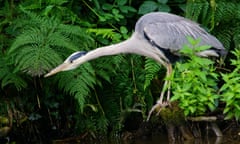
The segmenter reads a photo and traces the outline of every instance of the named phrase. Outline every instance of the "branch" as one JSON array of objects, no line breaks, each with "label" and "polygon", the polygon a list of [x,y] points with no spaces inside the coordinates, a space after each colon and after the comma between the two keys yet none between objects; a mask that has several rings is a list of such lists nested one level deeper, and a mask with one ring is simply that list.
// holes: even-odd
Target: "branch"
[{"label": "branch", "polygon": [[215,116],[199,116],[197,117],[187,117],[187,120],[196,121],[203,121],[212,122],[217,120],[217,117]]}]

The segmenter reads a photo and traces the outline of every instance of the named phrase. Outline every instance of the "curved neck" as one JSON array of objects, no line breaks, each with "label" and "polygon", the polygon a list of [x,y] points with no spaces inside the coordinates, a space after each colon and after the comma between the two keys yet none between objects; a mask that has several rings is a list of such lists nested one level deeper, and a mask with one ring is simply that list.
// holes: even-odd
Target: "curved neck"
[{"label": "curved neck", "polygon": [[133,34],[129,39],[117,44],[115,44],[108,46],[101,47],[88,52],[86,55],[76,60],[76,64],[79,65],[83,64],[83,63],[100,57],[105,56],[121,54],[126,53],[136,54],[152,58],[157,61],[161,63],[162,63],[162,61],[159,57],[156,49],[152,48],[152,45],[150,44],[146,41],[144,39],[138,38],[138,34],[137,33],[133,33]]}]

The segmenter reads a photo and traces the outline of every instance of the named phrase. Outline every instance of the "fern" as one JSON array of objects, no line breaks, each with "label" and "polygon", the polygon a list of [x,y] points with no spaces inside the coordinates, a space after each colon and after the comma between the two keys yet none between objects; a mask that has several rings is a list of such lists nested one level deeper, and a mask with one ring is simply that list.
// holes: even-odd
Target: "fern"
[{"label": "fern", "polygon": [[23,21],[25,24],[25,26],[19,27],[24,31],[19,34],[11,46],[8,52],[11,56],[15,58],[15,63],[18,69],[27,73],[33,76],[39,76],[45,73],[54,67],[62,61],[60,56],[68,54],[71,52],[78,51],[80,47],[86,48],[91,42],[91,38],[85,35],[83,30],[79,27],[75,26],[61,24],[57,19],[53,18],[39,17],[32,13],[26,12],[27,16],[28,16],[29,22]]},{"label": "fern", "polygon": [[12,73],[11,62],[10,64],[7,58],[2,55],[0,57],[0,75],[1,87],[3,88],[8,85],[13,84],[18,91],[20,91],[22,89],[27,87],[27,84],[25,80],[19,75],[17,74],[19,73]]},{"label": "fern", "polygon": [[106,81],[109,83],[113,82],[111,81],[111,77],[116,75],[116,69],[115,71],[116,63],[112,60],[116,57],[114,56],[110,56],[108,57],[99,58],[97,61],[95,61],[92,63],[94,68],[95,68],[96,72],[96,77],[98,78],[97,83],[100,86],[102,86],[101,81],[105,80]]},{"label": "fern", "polygon": [[113,39],[116,34],[114,31],[114,29],[102,29],[104,28],[100,29],[98,29],[90,28],[86,31],[90,33],[95,33],[97,36],[100,35],[104,38],[108,38]]},{"label": "fern", "polygon": [[197,21],[200,15],[201,15],[204,9],[206,11],[208,9],[209,5],[210,4],[206,1],[199,1],[189,0],[186,7],[186,17],[187,17],[193,20]]},{"label": "fern", "polygon": [[[199,23],[203,24],[204,27],[208,27],[211,32],[219,38],[219,39],[224,45],[229,50],[231,46],[235,47],[238,46],[239,42],[239,38],[240,20],[240,4],[236,2],[232,1],[223,0],[219,1],[198,0],[198,1],[189,0],[187,3],[186,13],[186,17],[187,17],[194,20],[199,22]],[[231,44],[233,39],[234,41],[234,45]],[[231,23],[231,25],[228,24]]]},{"label": "fern", "polygon": [[115,131],[119,131],[121,129],[120,116],[121,111],[120,102],[121,98],[117,96],[117,95],[112,88],[109,88],[113,85],[109,84],[105,84],[105,87],[104,87],[99,90],[102,90],[98,93],[101,104],[104,111],[104,114],[108,121],[108,126],[113,128]]},{"label": "fern", "polygon": [[[228,49],[231,47],[238,47],[238,46],[240,43],[239,39],[240,40],[239,36],[240,32],[240,4],[227,1],[223,2],[219,2],[218,8],[216,10],[215,18],[217,22],[220,24],[216,26],[216,31],[214,31],[219,38]],[[228,24],[231,23],[231,25]],[[218,30],[221,29],[221,31]]]},{"label": "fern", "polygon": [[145,63],[145,76],[144,89],[145,89],[149,86],[150,86],[152,80],[156,77],[158,72],[159,72],[160,68],[161,68],[159,64],[158,64],[153,60],[149,58],[146,58]]},{"label": "fern", "polygon": [[92,89],[93,89],[96,82],[95,72],[90,63],[84,63],[80,68],[73,71],[68,72],[64,72],[61,74],[57,75],[57,79],[59,88],[64,90],[67,93],[75,97],[79,106],[79,109],[82,113],[86,102],[86,97],[89,96],[90,96],[91,90]]}]

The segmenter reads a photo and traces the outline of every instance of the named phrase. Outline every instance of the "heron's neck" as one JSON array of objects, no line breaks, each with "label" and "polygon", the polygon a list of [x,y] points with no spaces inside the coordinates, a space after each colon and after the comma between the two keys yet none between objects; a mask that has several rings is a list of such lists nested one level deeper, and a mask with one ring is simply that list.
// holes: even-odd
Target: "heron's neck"
[{"label": "heron's neck", "polygon": [[136,47],[132,41],[133,41],[131,37],[130,39],[124,41],[120,43],[115,44],[108,46],[100,47],[91,51],[89,51],[86,55],[82,57],[75,61],[79,65],[91,60],[101,57],[106,56],[121,54],[126,53],[134,53],[133,51],[135,50],[132,50]]},{"label": "heron's neck", "polygon": [[134,46],[131,42],[131,39],[127,39],[129,40],[126,40],[120,43],[114,44],[111,45],[98,48],[87,53],[87,55],[86,55],[88,60],[94,59],[99,57],[106,56],[115,55],[125,53],[132,53],[132,48],[133,50]]},{"label": "heron's neck", "polygon": [[139,38],[137,33],[133,33],[133,34],[129,39],[117,44],[115,44],[108,46],[101,47],[93,50],[89,52],[84,56],[75,61],[77,65],[79,65],[91,60],[104,56],[115,55],[119,54],[128,53],[136,54],[152,58],[157,61],[161,63],[162,63],[162,61],[156,51],[157,51],[156,49],[152,48],[151,44],[150,44],[143,39]]}]

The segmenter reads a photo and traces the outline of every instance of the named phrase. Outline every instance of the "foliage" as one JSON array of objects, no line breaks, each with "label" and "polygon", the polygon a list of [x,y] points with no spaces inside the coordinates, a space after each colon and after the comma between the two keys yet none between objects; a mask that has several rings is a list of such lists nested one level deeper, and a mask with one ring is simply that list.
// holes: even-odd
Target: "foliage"
[{"label": "foliage", "polygon": [[66,0],[42,0],[37,2],[33,0],[29,0],[21,3],[21,6],[24,10],[29,11],[35,12],[42,16],[53,17],[57,18],[63,21],[63,22],[67,22],[74,23],[79,21],[79,19],[77,15],[72,11],[71,6],[74,4],[70,1]]},{"label": "foliage", "polygon": [[239,85],[240,79],[240,72],[239,74],[240,66],[240,50],[238,49],[236,49],[236,50],[232,52],[235,56],[236,57],[235,59],[231,59],[231,64],[235,67],[234,70],[229,73],[222,74],[222,77],[224,81],[224,83],[220,90],[221,94],[221,101],[222,101],[227,104],[226,105],[223,112],[225,115],[225,119],[237,118],[235,119],[239,120],[240,116],[240,83]]},{"label": "foliage", "polygon": [[188,58],[186,63],[181,63],[177,62],[174,68],[174,72],[173,76],[169,78],[172,84],[172,88],[173,96],[170,101],[178,101],[180,106],[183,110],[185,115],[201,115],[205,113],[209,108],[212,112],[218,106],[218,102],[219,96],[217,93],[217,86],[218,74],[214,72],[216,71],[213,65],[213,61],[206,58],[198,57],[197,54],[199,52],[210,48],[210,46],[198,46],[200,40],[193,40],[192,38],[188,38],[191,45],[185,45],[181,51],[182,54]]},{"label": "foliage", "polygon": [[167,4],[168,0],[158,0],[156,1],[144,1],[142,5],[139,8],[139,9],[138,13],[141,14],[145,14],[156,10],[159,11],[169,12],[170,10],[170,8]]},{"label": "foliage", "polygon": [[2,89],[6,87],[8,85],[14,85],[16,89],[20,91],[22,88],[26,88],[27,86],[27,84],[25,80],[17,73],[13,73],[13,68],[11,66],[12,63],[8,61],[6,57],[5,58],[3,54],[1,54],[0,57],[0,68],[1,74],[0,72],[1,87]]},{"label": "foliage", "polygon": [[[16,38],[10,48],[8,52],[9,52],[10,57],[14,57],[17,68],[18,69],[27,73],[33,76],[40,76],[48,71],[56,65],[61,62],[61,56],[67,53],[61,49],[66,49],[70,52],[78,51],[78,46],[83,47],[88,45],[90,38],[84,35],[84,31],[80,28],[76,26],[66,25],[62,24],[56,19],[54,17],[48,18],[41,17],[29,12],[24,12],[27,14],[25,18],[21,18],[20,20],[16,21],[16,25],[15,29],[20,29],[19,31],[21,32]],[[60,53],[56,53],[57,50]]]},{"label": "foliage", "polygon": [[132,8],[132,1],[124,0],[115,0],[111,2],[110,2],[106,0],[96,0],[88,2],[84,0],[82,1],[84,6],[85,5],[94,15],[98,19],[100,24],[109,25],[114,28],[116,24],[126,25],[126,19],[123,18],[128,17],[132,17],[135,12],[136,14],[136,10],[133,6]]},{"label": "foliage", "polygon": [[[224,45],[227,49],[233,48],[238,46],[240,41],[239,32],[240,34],[239,28],[240,30],[240,8],[240,4],[236,2],[232,1],[224,0],[219,1],[211,0],[212,1],[204,0],[195,1],[193,0],[189,0],[187,4],[186,11],[186,17],[199,22],[200,23],[206,28],[219,38],[219,39]],[[218,30],[221,29],[221,31]],[[230,25],[228,24],[231,23]]]},{"label": "foliage", "polygon": [[154,60],[147,58],[145,61],[145,74],[146,72],[145,76],[144,89],[146,89],[149,85],[150,87],[151,81],[155,78],[157,78],[157,75],[158,73],[161,69],[160,65],[155,62]]},{"label": "foliage", "polygon": [[[24,133],[35,135],[55,133],[60,134],[53,136],[71,135],[88,132],[92,137],[96,134],[106,134],[119,132],[123,129],[126,118],[134,112],[140,113],[143,119],[159,94],[165,73],[165,69],[149,58],[144,58],[134,55],[120,55],[101,58],[82,65],[74,71],[63,72],[46,79],[41,76],[59,64],[69,55],[73,52],[81,50],[88,50],[122,41],[130,36],[134,28],[135,23],[141,15],[153,11],[166,11],[185,16],[200,23],[208,31],[217,36],[229,51],[239,47],[240,37],[239,3],[236,1],[216,0],[153,0],[143,1],[121,0],[94,0],[90,1],[48,0],[35,1],[31,0],[24,0],[20,1],[4,1],[0,7],[0,81],[1,85],[0,94],[0,107],[3,102],[10,103],[15,115],[23,115],[22,123],[18,123],[19,118],[15,117],[15,128],[23,137]],[[213,110],[219,106],[218,102],[227,103],[224,112],[228,118],[239,118],[239,108],[236,88],[238,84],[234,80],[238,79],[238,67],[234,61],[238,61],[238,57],[230,54],[227,58],[227,62],[231,59],[236,69],[232,72],[222,74],[224,84],[219,94],[218,82],[220,77],[213,67],[213,62],[207,59],[189,55],[207,47],[197,47],[195,41],[190,41],[194,46],[194,51],[189,50],[186,46],[184,53],[188,58],[185,64],[177,63],[174,78],[169,78],[173,83],[173,100],[177,100],[181,106],[185,110],[185,114],[197,115],[206,113],[208,109]],[[47,126],[44,132],[41,127],[45,127]],[[0,108],[3,114],[5,109]],[[22,142],[26,143],[36,143],[34,142]],[[226,67],[230,66],[226,62]]]},{"label": "foliage", "polygon": [[[77,102],[79,105],[79,109],[82,113],[83,111],[83,109],[86,103],[87,95],[88,97],[91,91],[90,88],[94,88],[94,86],[96,83],[95,71],[94,70],[92,66],[88,63],[87,63],[75,71],[70,71],[72,72],[60,74],[57,78],[58,87],[73,96],[74,96],[77,101]],[[68,83],[65,82],[68,81]]]}]

